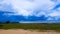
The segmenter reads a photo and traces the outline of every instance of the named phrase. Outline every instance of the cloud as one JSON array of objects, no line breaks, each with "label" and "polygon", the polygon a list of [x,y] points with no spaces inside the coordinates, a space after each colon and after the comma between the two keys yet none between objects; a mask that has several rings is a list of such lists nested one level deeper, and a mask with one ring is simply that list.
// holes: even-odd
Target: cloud
[{"label": "cloud", "polygon": [[[60,17],[60,12],[56,10],[50,10],[52,9],[56,6],[55,3],[50,0],[5,0],[4,2],[0,2],[0,6],[1,4],[0,9],[1,10],[7,11],[5,10],[9,11],[14,12],[14,14],[10,14],[10,13],[7,15],[17,15],[28,16],[26,17],[31,16],[35,16],[39,17],[43,15],[47,16],[45,17],[50,17],[48,16],[56,18],[55,17],[57,18]],[[49,21],[51,18],[48,18]]]},{"label": "cloud", "polygon": [[6,0],[0,0],[0,11],[10,11],[11,13],[12,8],[11,4]]},{"label": "cloud", "polygon": [[[53,8],[54,3],[49,0],[47,0],[45,1],[45,0],[12,0],[10,2],[12,4],[14,10],[17,10],[15,11],[16,12],[15,15],[23,15],[23,16],[30,16],[33,15],[33,13],[39,12],[39,14],[40,14],[40,12],[42,12],[43,11],[43,13],[46,13],[47,10],[49,10]],[[39,10],[42,10],[42,11],[37,11],[35,12],[35,10],[38,10],[39,9]],[[38,14],[35,14],[35,15],[38,15]],[[40,15],[39,16],[40,16]]]}]

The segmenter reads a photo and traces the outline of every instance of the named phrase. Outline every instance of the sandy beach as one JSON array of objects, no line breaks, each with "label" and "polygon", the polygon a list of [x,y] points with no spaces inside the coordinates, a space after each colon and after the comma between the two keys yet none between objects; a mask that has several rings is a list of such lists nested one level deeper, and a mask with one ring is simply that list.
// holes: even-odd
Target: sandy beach
[{"label": "sandy beach", "polygon": [[50,31],[45,32],[33,31],[20,29],[11,29],[7,30],[0,30],[0,34],[60,34],[60,32],[55,32],[51,31],[49,32]]}]

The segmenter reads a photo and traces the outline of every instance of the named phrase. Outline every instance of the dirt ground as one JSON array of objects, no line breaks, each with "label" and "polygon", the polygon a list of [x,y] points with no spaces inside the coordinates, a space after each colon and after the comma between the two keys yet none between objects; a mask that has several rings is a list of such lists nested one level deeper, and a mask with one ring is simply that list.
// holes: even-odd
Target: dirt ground
[{"label": "dirt ground", "polygon": [[0,34],[60,34],[60,32],[55,32],[51,31],[43,32],[33,31],[20,29],[11,29],[7,30],[0,30]]}]

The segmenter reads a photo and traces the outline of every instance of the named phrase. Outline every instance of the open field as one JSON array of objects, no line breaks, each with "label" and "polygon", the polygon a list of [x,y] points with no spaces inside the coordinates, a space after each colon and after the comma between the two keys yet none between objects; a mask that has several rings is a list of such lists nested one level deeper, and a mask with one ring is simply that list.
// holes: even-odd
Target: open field
[{"label": "open field", "polygon": [[43,32],[33,31],[20,29],[11,29],[7,30],[0,30],[0,34],[60,34],[60,32],[56,32],[52,31]]},{"label": "open field", "polygon": [[57,24],[58,23],[54,24],[56,23],[52,24],[42,23],[10,23],[6,24],[0,24],[0,29],[19,29],[30,30],[30,29],[34,30],[38,30],[42,31],[49,30],[59,31],[60,33],[60,24],[59,23]]},{"label": "open field", "polygon": [[1,24],[0,25],[0,34],[60,34],[60,24],[58,23],[49,23],[51,24],[45,23],[3,23]]}]

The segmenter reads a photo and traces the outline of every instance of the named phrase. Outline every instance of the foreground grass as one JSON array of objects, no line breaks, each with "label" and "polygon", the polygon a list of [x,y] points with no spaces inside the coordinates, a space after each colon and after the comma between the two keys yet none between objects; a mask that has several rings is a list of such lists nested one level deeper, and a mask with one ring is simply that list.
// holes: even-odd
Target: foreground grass
[{"label": "foreground grass", "polygon": [[23,29],[28,30],[26,29],[31,29],[35,30],[35,29],[43,31],[41,30],[51,30],[60,31],[60,24],[52,24],[42,23],[44,24],[40,23],[22,23],[24,24],[20,23],[13,23],[15,24],[10,23],[8,24],[0,24],[0,29]]}]

